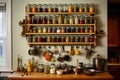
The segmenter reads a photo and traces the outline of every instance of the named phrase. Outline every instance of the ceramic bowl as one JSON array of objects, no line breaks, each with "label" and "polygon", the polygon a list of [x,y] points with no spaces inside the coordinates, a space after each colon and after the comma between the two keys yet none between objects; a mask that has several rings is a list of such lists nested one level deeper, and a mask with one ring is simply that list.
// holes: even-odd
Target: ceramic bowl
[{"label": "ceramic bowl", "polygon": [[94,76],[96,74],[96,70],[92,69],[90,69],[85,71],[84,70],[84,74],[88,75],[89,76]]},{"label": "ceramic bowl", "polygon": [[63,74],[63,70],[61,69],[60,69],[55,72],[59,75],[62,75]]}]

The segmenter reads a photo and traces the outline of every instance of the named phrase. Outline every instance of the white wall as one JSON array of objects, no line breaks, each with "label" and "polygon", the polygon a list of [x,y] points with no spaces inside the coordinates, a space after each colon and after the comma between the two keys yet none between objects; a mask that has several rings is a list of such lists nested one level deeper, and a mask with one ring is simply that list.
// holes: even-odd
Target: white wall
[{"label": "white wall", "polygon": [[[97,13],[97,28],[103,29],[104,30],[106,35],[102,37],[98,38],[97,39],[97,47],[95,49],[96,53],[94,54],[100,54],[105,57],[107,57],[107,35],[106,37],[107,33],[107,0],[12,0],[12,34],[13,38],[12,36],[13,45],[12,49],[13,53],[13,69],[16,70],[17,64],[17,57],[19,53],[22,57],[23,61],[23,63],[27,63],[27,60],[32,57],[28,55],[28,51],[29,47],[27,44],[26,38],[21,36],[22,27],[20,26],[19,25],[19,21],[24,19],[25,17],[25,8],[26,4],[30,3],[31,4],[35,3],[38,4],[47,4],[52,3],[50,4],[58,3],[56,4],[60,3],[64,3],[62,4],[67,3],[67,4],[70,3],[95,3],[96,5],[97,11],[96,15]],[[76,66],[75,62],[76,64],[76,59],[78,58],[80,62],[88,63],[92,61],[93,60],[86,60],[85,56],[73,56],[72,61],[68,63]],[[44,61],[44,59],[39,58],[39,61]]]}]

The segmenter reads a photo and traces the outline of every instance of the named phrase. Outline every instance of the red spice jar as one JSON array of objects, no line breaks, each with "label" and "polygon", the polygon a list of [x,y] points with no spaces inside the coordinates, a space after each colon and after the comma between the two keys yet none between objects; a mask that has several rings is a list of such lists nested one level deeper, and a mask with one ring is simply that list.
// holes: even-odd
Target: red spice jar
[{"label": "red spice jar", "polygon": [[94,36],[90,36],[89,40],[90,42],[94,42]]},{"label": "red spice jar", "polygon": [[38,36],[37,38],[37,42],[42,42],[42,40],[41,36]]}]

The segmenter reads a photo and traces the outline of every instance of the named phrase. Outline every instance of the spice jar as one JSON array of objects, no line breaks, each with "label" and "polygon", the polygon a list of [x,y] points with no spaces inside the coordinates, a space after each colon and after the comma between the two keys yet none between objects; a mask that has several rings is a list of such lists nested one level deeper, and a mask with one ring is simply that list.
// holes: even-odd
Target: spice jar
[{"label": "spice jar", "polygon": [[57,24],[57,17],[56,16],[52,16],[52,24]]},{"label": "spice jar", "polygon": [[63,35],[61,38],[61,42],[65,42],[65,37]]},{"label": "spice jar", "polygon": [[42,28],[40,27],[38,27],[38,33],[42,33]]},{"label": "spice jar", "polygon": [[35,27],[33,27],[32,30],[33,33],[37,33],[37,28]]},{"label": "spice jar", "polygon": [[75,42],[75,40],[74,36],[71,36],[70,38],[70,42]]},{"label": "spice jar", "polygon": [[27,15],[26,16],[26,22],[27,24],[31,24],[32,21],[31,16]]},{"label": "spice jar", "polygon": [[65,33],[65,27],[62,27],[61,29],[61,33]]},{"label": "spice jar", "polygon": [[62,4],[59,4],[58,7],[58,12],[62,12],[63,11],[63,7]]},{"label": "spice jar", "polygon": [[47,33],[47,27],[43,27],[43,33]]},{"label": "spice jar", "polygon": [[78,4],[74,4],[73,10],[75,11],[73,12],[79,12]]},{"label": "spice jar", "polygon": [[30,36],[28,36],[27,39],[28,42],[32,42],[32,37]]},{"label": "spice jar", "polygon": [[92,36],[90,36],[89,40],[90,42],[94,42],[94,37]]},{"label": "spice jar", "polygon": [[84,4],[84,12],[89,12],[89,5],[88,4]]},{"label": "spice jar", "polygon": [[56,27],[52,27],[52,33],[56,33],[57,31]]},{"label": "spice jar", "polygon": [[63,6],[63,12],[68,12],[68,6],[69,5],[65,4]]},{"label": "spice jar", "polygon": [[78,24],[79,23],[79,19],[77,15],[75,17],[75,24]]},{"label": "spice jar", "polygon": [[37,15],[36,16],[36,23],[39,24],[41,23],[41,17]]},{"label": "spice jar", "polygon": [[58,5],[57,4],[53,4],[53,12],[58,12]]},{"label": "spice jar", "polygon": [[75,28],[73,27],[71,27],[71,31],[72,33],[75,32]]},{"label": "spice jar", "polygon": [[51,24],[52,23],[51,20],[51,16],[47,16],[47,24]]},{"label": "spice jar", "polygon": [[32,22],[30,23],[35,24],[37,23],[36,16],[32,16]]},{"label": "spice jar", "polygon": [[38,6],[38,12],[43,12],[42,7],[42,5],[40,3]]},{"label": "spice jar", "polygon": [[52,36],[52,38],[51,42],[56,42],[56,37],[54,36]]},{"label": "spice jar", "polygon": [[56,38],[56,42],[61,42],[61,37],[57,36]]},{"label": "spice jar", "polygon": [[62,24],[63,23],[62,19],[63,21],[62,16],[63,15],[59,15],[58,18],[58,24]]},{"label": "spice jar", "polygon": [[72,15],[71,15],[69,19],[69,23],[72,24],[74,24],[74,19]]},{"label": "spice jar", "polygon": [[68,20],[67,16],[64,16],[64,24],[68,24]]},{"label": "spice jar", "polygon": [[26,12],[31,12],[31,4],[27,4],[26,7]]},{"label": "spice jar", "polygon": [[95,6],[92,2],[89,6],[89,12],[94,12],[95,10]]},{"label": "spice jar", "polygon": [[48,27],[47,32],[50,33],[52,32],[51,27]]},{"label": "spice jar", "polygon": [[69,13],[73,12],[73,8],[72,4],[69,4],[68,8],[68,12],[71,12]]},{"label": "spice jar", "polygon": [[84,17],[82,16],[80,16],[80,24],[84,24]]},{"label": "spice jar", "polygon": [[66,27],[66,31],[64,32],[68,33],[71,32],[69,27]]},{"label": "spice jar", "polygon": [[42,7],[43,12],[48,12],[48,7],[47,9],[48,5],[46,4],[45,3]]},{"label": "spice jar", "polygon": [[46,16],[42,16],[42,24],[47,24],[47,20]]},{"label": "spice jar", "polygon": [[39,71],[38,69],[39,72],[44,72],[44,65],[43,64],[39,64],[38,67]]},{"label": "spice jar", "polygon": [[79,42],[79,37],[77,35],[75,38],[75,42]]},{"label": "spice jar", "polygon": [[51,36],[47,36],[47,42],[51,42]]},{"label": "spice jar", "polygon": [[80,27],[80,32],[83,33],[85,32],[85,28],[84,27]]},{"label": "spice jar", "polygon": [[84,4],[79,4],[79,12],[84,12],[83,5]]},{"label": "spice jar", "polygon": [[85,26],[85,33],[88,33],[89,31],[88,26]]},{"label": "spice jar", "polygon": [[92,33],[94,32],[94,27],[91,26],[89,32]]},{"label": "spice jar", "polygon": [[36,42],[37,41],[37,37],[35,36],[32,37],[32,42]]},{"label": "spice jar", "polygon": [[42,42],[42,37],[41,36],[37,36],[37,42]]},{"label": "spice jar", "polygon": [[47,63],[45,66],[44,64],[44,72],[45,74],[49,74],[50,72],[50,67]]},{"label": "spice jar", "polygon": [[87,36],[85,36],[85,42],[89,42],[89,37]]},{"label": "spice jar", "polygon": [[94,16],[90,16],[90,24],[94,24]]},{"label": "spice jar", "polygon": [[89,16],[85,15],[85,19],[84,22],[85,20],[85,24],[89,24]]},{"label": "spice jar", "polygon": [[48,12],[53,12],[52,4],[49,4],[48,7]]},{"label": "spice jar", "polygon": [[44,36],[42,36],[42,42],[46,42],[47,40],[48,39]]},{"label": "spice jar", "polygon": [[82,35],[80,38],[80,42],[84,42],[84,37]]},{"label": "spice jar", "polygon": [[66,36],[66,42],[69,42],[70,41],[69,36]]},{"label": "spice jar", "polygon": [[76,33],[80,32],[79,31],[79,27],[76,27],[75,30]]},{"label": "spice jar", "polygon": [[37,12],[38,10],[37,6],[38,5],[34,4],[32,6],[32,12]]},{"label": "spice jar", "polygon": [[57,33],[61,33],[59,32],[61,31],[59,27],[57,27]]},{"label": "spice jar", "polygon": [[51,64],[50,72],[51,74],[55,74],[56,70],[55,64]]}]

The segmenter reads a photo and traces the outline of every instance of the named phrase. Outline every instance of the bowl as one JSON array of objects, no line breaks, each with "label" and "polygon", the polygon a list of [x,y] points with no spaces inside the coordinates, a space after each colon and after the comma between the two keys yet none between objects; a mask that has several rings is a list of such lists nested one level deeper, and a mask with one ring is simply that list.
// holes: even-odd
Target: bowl
[{"label": "bowl", "polygon": [[60,69],[55,72],[59,75],[62,75],[63,74],[63,70],[61,69]]},{"label": "bowl", "polygon": [[87,69],[89,70],[85,70],[84,73],[85,74],[89,76],[94,76],[96,74],[96,70],[92,69]]}]

